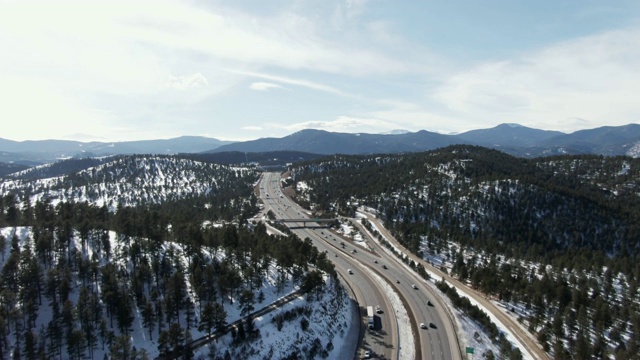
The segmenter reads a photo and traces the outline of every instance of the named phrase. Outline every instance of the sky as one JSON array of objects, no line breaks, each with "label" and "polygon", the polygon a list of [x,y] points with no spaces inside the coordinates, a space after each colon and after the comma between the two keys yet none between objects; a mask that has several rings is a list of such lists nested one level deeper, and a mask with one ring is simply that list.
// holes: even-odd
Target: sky
[{"label": "sky", "polygon": [[640,122],[640,0],[559,0],[449,0],[283,0],[23,1],[0,1],[0,137],[13,140],[68,139],[84,141],[118,141],[171,138],[186,135],[204,136],[235,141],[284,136],[308,128],[351,133],[386,133],[398,130],[455,133],[513,123],[540,129],[566,132]]}]

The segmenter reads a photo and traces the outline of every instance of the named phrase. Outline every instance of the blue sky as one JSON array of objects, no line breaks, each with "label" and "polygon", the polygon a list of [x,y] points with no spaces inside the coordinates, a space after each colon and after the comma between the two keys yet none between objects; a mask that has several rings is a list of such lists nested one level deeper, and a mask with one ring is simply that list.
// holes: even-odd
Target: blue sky
[{"label": "blue sky", "polygon": [[194,1],[0,1],[0,100],[0,119],[4,125],[0,137],[16,140],[57,138],[62,139],[117,141],[200,135],[233,141],[282,136],[310,127],[338,132],[384,133],[396,129],[450,133],[492,127],[504,122],[567,132],[594,127],[640,123],[640,1],[509,0],[467,1],[352,0]]}]

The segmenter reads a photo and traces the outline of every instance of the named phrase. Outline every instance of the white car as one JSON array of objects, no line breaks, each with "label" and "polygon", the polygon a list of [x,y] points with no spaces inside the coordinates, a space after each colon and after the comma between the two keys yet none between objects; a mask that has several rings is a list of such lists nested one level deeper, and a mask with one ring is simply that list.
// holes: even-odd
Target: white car
[{"label": "white car", "polygon": [[417,289],[417,286],[414,284],[412,284],[412,288],[415,289]]},{"label": "white car", "polygon": [[425,329],[427,329],[427,325],[424,323],[420,323],[420,328]]},{"label": "white car", "polygon": [[353,273],[352,269],[349,269],[347,270],[349,274],[353,274]]}]

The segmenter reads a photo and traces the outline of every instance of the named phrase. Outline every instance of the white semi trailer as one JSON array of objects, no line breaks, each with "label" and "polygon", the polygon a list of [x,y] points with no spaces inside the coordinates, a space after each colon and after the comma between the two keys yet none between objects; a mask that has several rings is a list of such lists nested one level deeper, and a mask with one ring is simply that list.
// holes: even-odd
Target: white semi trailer
[{"label": "white semi trailer", "polygon": [[369,329],[374,329],[374,311],[373,306],[368,306],[367,309],[368,325]]}]

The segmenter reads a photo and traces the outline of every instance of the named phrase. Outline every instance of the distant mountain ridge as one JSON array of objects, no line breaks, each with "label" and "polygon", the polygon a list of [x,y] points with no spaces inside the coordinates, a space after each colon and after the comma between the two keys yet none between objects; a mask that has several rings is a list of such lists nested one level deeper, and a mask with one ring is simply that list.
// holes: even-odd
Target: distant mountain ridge
[{"label": "distant mountain ridge", "polygon": [[150,154],[163,154],[194,153],[206,151],[224,145],[232,143],[231,141],[224,141],[212,138],[197,136],[182,136],[169,139],[146,140],[115,142],[85,142],[66,140],[38,140],[16,141],[0,138],[0,162],[14,162],[31,165],[47,163],[66,158],[78,158],[111,155]]},{"label": "distant mountain ridge", "polygon": [[238,151],[247,152],[257,152],[294,150],[327,155],[334,154],[362,154],[395,153],[426,151],[457,144],[477,145],[497,149],[518,157],[534,157],[567,154],[591,154],[613,156],[617,155],[640,156],[640,125],[636,124],[614,127],[603,127],[566,134],[561,132],[535,129],[516,124],[501,124],[489,129],[474,130],[454,135],[447,135],[423,130],[416,132],[398,133],[394,134],[338,133],[312,129],[302,130],[282,138],[266,138],[224,145],[212,150],[212,152]]},{"label": "distant mountain ridge", "polygon": [[564,133],[557,131],[540,130],[523,126],[518,124],[501,124],[493,128],[485,129],[473,130],[458,134],[453,136],[459,139],[463,139],[473,143],[481,144],[488,147],[495,146],[522,146],[529,147],[550,139],[557,136],[565,135]]},{"label": "distant mountain ridge", "polygon": [[282,138],[266,138],[224,145],[211,151],[216,152],[238,151],[249,152],[259,152],[293,150],[326,155],[338,153],[347,154],[363,154],[409,152],[423,151],[428,148],[436,148],[453,144],[453,141],[439,134],[423,130],[415,133],[409,133],[394,135],[385,135],[361,133],[356,134],[348,133],[338,133],[312,129],[306,129]]},{"label": "distant mountain ridge", "polygon": [[264,138],[240,142],[223,141],[208,137],[186,136],[163,140],[152,140],[117,142],[86,142],[57,140],[25,141],[19,142],[0,138],[0,162],[33,165],[48,163],[61,159],[74,157],[79,158],[126,154],[218,153],[225,152],[258,153],[267,152],[292,151],[323,155],[338,154],[366,154],[420,152],[457,144],[476,145],[496,149],[518,157],[535,157],[568,154],[590,154],[611,156],[622,155],[640,158],[640,125],[608,126],[578,131],[568,134],[556,131],[542,130],[511,123],[498,125],[492,128],[473,130],[453,135],[449,135],[423,130],[415,132],[395,131],[386,134],[344,133],[313,129],[302,130],[280,138]]}]

